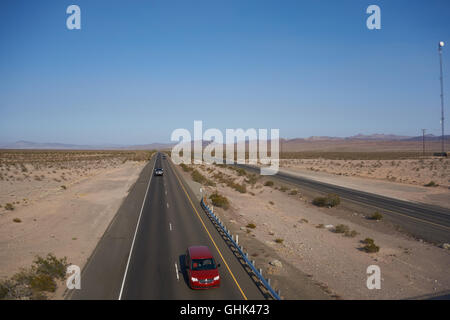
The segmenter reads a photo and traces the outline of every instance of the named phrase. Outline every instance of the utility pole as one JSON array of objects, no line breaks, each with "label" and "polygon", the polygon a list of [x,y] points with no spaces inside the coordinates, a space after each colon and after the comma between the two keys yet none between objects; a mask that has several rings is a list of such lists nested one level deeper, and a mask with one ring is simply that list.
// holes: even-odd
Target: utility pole
[{"label": "utility pole", "polygon": [[442,133],[441,140],[442,146],[441,151],[443,156],[445,151],[444,144],[444,105],[443,86],[443,79],[442,60],[442,49],[444,46],[444,42],[440,40],[438,47],[439,54],[440,58],[440,75],[441,95],[441,123]]},{"label": "utility pole", "polygon": [[425,156],[425,133],[426,129],[422,129],[423,133],[423,156]]}]

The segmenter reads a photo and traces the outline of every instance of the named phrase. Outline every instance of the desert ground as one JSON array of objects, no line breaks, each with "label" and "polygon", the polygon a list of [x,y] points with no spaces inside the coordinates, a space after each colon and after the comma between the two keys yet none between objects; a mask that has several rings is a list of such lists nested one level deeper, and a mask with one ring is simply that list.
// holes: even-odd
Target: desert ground
[{"label": "desert ground", "polygon": [[44,257],[50,252],[59,258],[67,257],[67,262],[77,265],[82,268],[109,224],[129,190],[137,179],[151,152],[114,151],[15,151],[1,150],[0,156],[0,280],[4,280],[17,273],[20,269],[29,267],[36,255]]},{"label": "desert ground", "polygon": [[[301,190],[289,188],[276,182],[271,186],[267,179],[222,165],[182,165],[181,170],[186,178],[202,186],[203,194],[210,196],[216,192],[228,200],[229,208],[214,207],[215,211],[227,225],[232,232],[239,235],[241,243],[262,271],[271,278],[276,287],[281,287],[283,298],[290,299],[324,298],[317,290],[317,287],[330,298],[345,299],[396,299],[424,298],[450,294],[450,277],[447,272],[450,265],[450,250],[416,240],[394,229],[383,221],[371,220],[361,212],[351,212],[352,219],[347,219],[343,209],[338,206],[331,208],[320,208],[313,205],[302,194]],[[366,285],[367,277],[367,268],[371,265],[378,265],[381,271],[381,289],[369,290]],[[313,166],[326,168],[327,161],[319,160],[293,162],[307,168]],[[379,248],[378,252],[368,253],[364,248],[362,241],[370,237]],[[425,168],[447,168],[446,162],[431,160]],[[390,161],[383,164],[394,174],[407,171],[392,171],[397,168],[398,161],[392,166]],[[344,167],[351,172],[350,165],[357,166],[359,162],[337,165],[336,168]],[[427,173],[439,183],[444,183],[439,174]],[[414,161],[405,164],[410,167],[417,167],[421,162]]]},{"label": "desert ground", "polygon": [[336,175],[349,176],[354,176],[372,179],[385,180],[396,182],[423,186],[432,182],[443,188],[448,189],[450,186],[450,159],[446,158],[439,158],[427,157],[429,158],[415,159],[383,160],[345,160],[317,159],[283,159],[279,161],[282,168],[291,168],[321,172],[331,173]]}]

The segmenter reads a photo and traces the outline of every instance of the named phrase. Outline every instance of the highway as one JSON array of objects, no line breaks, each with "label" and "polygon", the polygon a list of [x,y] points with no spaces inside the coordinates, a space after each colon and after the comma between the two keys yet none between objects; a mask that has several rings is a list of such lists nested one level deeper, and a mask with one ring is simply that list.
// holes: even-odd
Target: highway
[{"label": "highway", "polygon": [[[265,297],[202,210],[198,201],[168,157],[164,160],[161,153],[157,153],[149,162],[143,171],[83,269],[81,276],[81,290],[71,290],[66,294],[67,299],[176,299],[190,299],[194,300],[213,299],[239,300],[252,299],[265,299]],[[184,253],[190,245],[207,245],[220,265],[221,287],[205,290],[193,290],[188,287],[184,265]],[[163,167],[164,176],[153,176],[154,167]]]},{"label": "highway", "polygon": [[[169,158],[163,159],[162,154],[158,152],[144,168],[135,184],[131,189],[82,271],[81,278],[81,290],[66,290],[66,299],[165,299],[196,300],[213,299],[238,300],[267,298],[241,264],[202,209],[197,199]],[[439,207],[408,202],[294,176],[281,171],[272,178],[320,193],[337,193],[344,200],[378,209],[392,221],[398,224],[404,229],[426,240],[434,242],[450,242],[450,210]],[[184,265],[184,253],[189,245],[207,245],[220,265],[221,287],[208,290],[192,290],[188,287]],[[164,170],[164,176],[153,176],[153,170],[161,166]],[[258,168],[246,165],[237,165],[249,171],[259,172]]]},{"label": "highway", "polygon": [[[450,243],[450,209],[432,205],[409,202],[375,194],[317,181],[280,171],[272,178],[295,185],[301,188],[310,190],[324,194],[332,193],[337,194],[344,200],[371,207],[375,210],[379,210],[393,222],[408,232],[419,238],[423,239],[430,242],[441,243]],[[235,165],[250,171],[259,174],[259,168],[253,166],[240,164]]]}]

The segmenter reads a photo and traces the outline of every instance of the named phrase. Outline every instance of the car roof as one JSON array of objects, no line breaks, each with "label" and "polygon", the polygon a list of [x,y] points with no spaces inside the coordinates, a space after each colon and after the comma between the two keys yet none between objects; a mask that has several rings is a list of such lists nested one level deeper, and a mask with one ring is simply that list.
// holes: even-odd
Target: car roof
[{"label": "car roof", "polygon": [[208,247],[206,246],[192,246],[188,248],[189,254],[191,259],[201,259],[212,258],[212,255]]}]

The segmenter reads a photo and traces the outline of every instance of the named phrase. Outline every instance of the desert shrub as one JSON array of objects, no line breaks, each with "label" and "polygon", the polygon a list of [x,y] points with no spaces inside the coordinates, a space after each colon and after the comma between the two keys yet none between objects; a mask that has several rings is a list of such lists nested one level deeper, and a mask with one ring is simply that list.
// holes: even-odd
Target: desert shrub
[{"label": "desert shrub", "polygon": [[243,184],[232,183],[230,186],[237,191],[241,193],[246,193],[246,186],[247,185]]},{"label": "desert shrub", "polygon": [[198,170],[194,169],[191,174],[192,179],[196,182],[210,186],[215,186],[215,183],[212,181],[203,176]]},{"label": "desert shrub", "polygon": [[13,204],[9,203],[7,203],[4,208],[7,210],[13,211],[15,208]]},{"label": "desert shrub", "polygon": [[54,279],[50,276],[46,274],[36,274],[35,276],[31,278],[31,280],[29,284],[32,289],[34,290],[41,291],[54,292],[56,289],[56,283]]},{"label": "desert shrub", "polygon": [[350,232],[350,230],[348,226],[347,225],[339,224],[341,225],[337,225],[334,230],[335,233],[345,233]]},{"label": "desert shrub", "polygon": [[68,188],[64,185],[61,185],[61,187],[64,191],[65,190]]},{"label": "desert shrub", "polygon": [[248,223],[246,227],[251,229],[255,229],[256,227],[257,226],[253,223],[249,223],[249,225]]},{"label": "desert shrub", "polygon": [[282,192],[285,192],[289,190],[290,189],[284,186],[281,186],[279,190]]},{"label": "desert shrub", "polygon": [[317,197],[313,199],[312,203],[317,206],[321,207],[325,207],[326,205],[326,198],[324,197]]},{"label": "desert shrub", "polygon": [[11,281],[6,280],[2,280],[1,282],[0,280],[0,300],[2,300],[6,298],[10,290],[11,286],[12,286]]},{"label": "desert shrub", "polygon": [[275,241],[275,242],[280,244],[283,243],[284,239],[280,238],[276,238]]},{"label": "desert shrub", "polygon": [[224,196],[221,195],[216,192],[212,194],[211,194],[209,198],[214,206],[220,207],[226,210],[228,209],[230,205],[228,199]]},{"label": "desert shrub", "polygon": [[376,245],[373,239],[369,238],[365,238],[365,239],[361,241],[364,245],[365,244],[363,248],[362,249],[368,253],[375,253],[379,251],[380,249],[380,247]]},{"label": "desert shrub", "polygon": [[327,196],[327,204],[332,207],[336,206],[340,204],[340,197],[338,195],[334,194],[330,194],[328,195]]},{"label": "desert shrub", "polygon": [[340,204],[340,198],[338,195],[334,194],[329,194],[325,197],[318,197],[314,198],[312,203],[317,206],[322,207],[332,207],[336,206]]},{"label": "desert shrub", "polygon": [[265,186],[270,186],[270,187],[274,185],[274,182],[270,180],[269,180],[265,182],[264,185]]},{"label": "desert shrub", "polygon": [[274,202],[273,201],[269,201],[269,204],[274,205]]},{"label": "desert shrub", "polygon": [[320,224],[315,227],[321,229],[324,228],[324,224]]},{"label": "desert shrub", "polygon": [[13,221],[13,222],[18,223],[22,222],[22,220],[18,218],[14,218]]},{"label": "desert shrub", "polygon": [[196,182],[201,183],[205,182],[205,178],[200,172],[199,173],[197,169],[193,170],[191,176],[192,176],[192,180],[194,180]]},{"label": "desert shrub", "polygon": [[297,195],[298,193],[298,191],[296,190],[291,190],[289,193],[289,195]]},{"label": "desert shrub", "polygon": [[373,214],[368,218],[372,220],[376,220],[378,221],[382,219],[383,217],[383,215],[377,211],[373,213]]},{"label": "desert shrub", "polygon": [[46,299],[45,292],[54,292],[57,286],[55,279],[64,280],[68,264],[66,258],[58,259],[52,254],[48,254],[45,258],[38,256],[35,259],[31,267],[22,269],[9,279],[0,281],[0,299]]},{"label": "desert shrub", "polygon": [[49,254],[44,258],[37,256],[34,261],[33,269],[36,273],[48,275],[53,278],[64,279],[66,273],[66,269],[68,265],[66,257],[60,259],[56,258],[56,256],[52,254]]},{"label": "desert shrub", "polygon": [[246,170],[242,168],[237,168],[236,171],[238,175],[238,176],[242,176],[246,175]]},{"label": "desert shrub", "polygon": [[437,184],[433,181],[431,181],[423,186],[428,187],[436,187],[439,185]]}]

